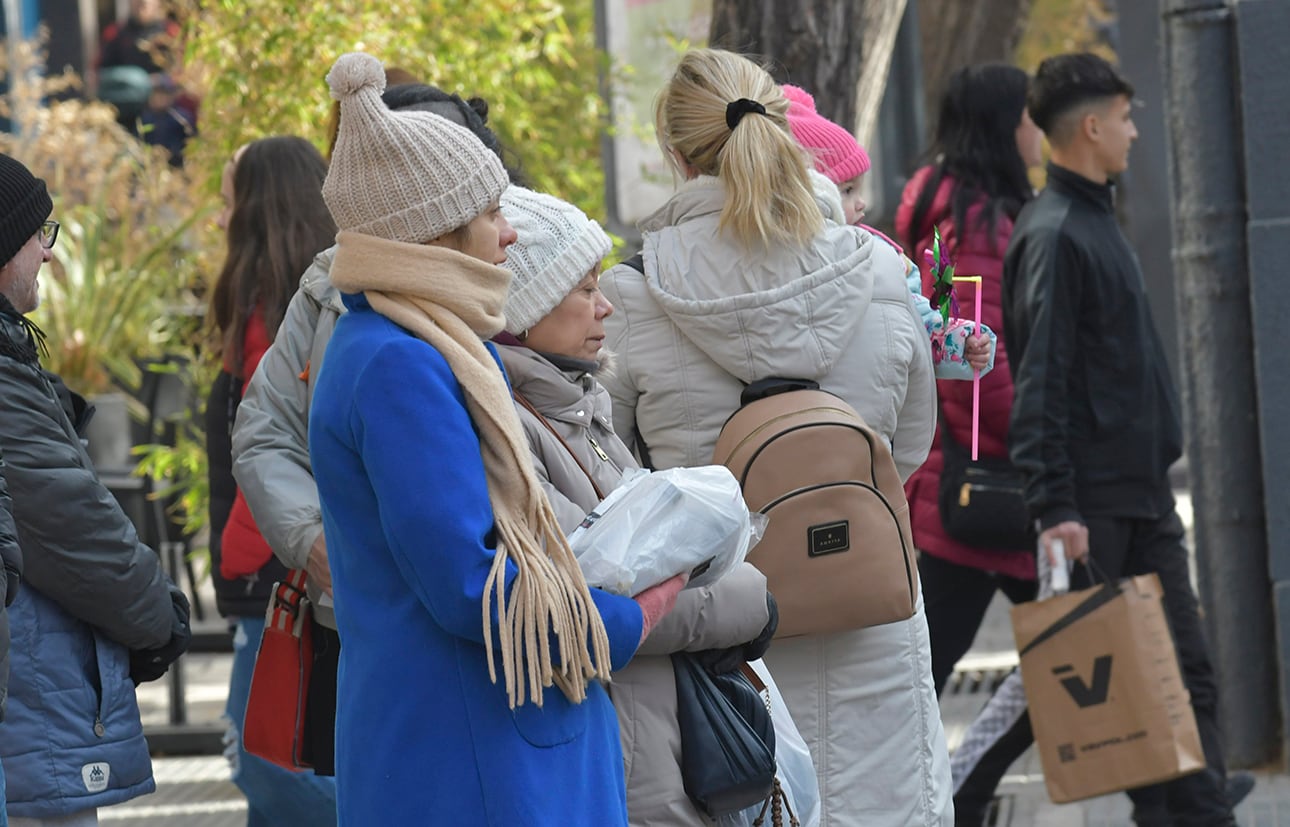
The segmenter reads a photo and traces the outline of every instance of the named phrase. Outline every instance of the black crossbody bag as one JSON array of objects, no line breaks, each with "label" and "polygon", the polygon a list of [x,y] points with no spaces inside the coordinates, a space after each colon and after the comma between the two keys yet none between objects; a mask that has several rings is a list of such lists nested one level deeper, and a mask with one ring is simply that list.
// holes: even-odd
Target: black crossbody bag
[{"label": "black crossbody bag", "polygon": [[938,505],[943,528],[952,539],[969,546],[986,549],[1033,553],[1038,540],[1024,498],[1024,477],[1006,458],[984,457],[972,461],[969,450],[955,440],[942,411],[941,416],[941,445],[944,464],[939,482]]}]

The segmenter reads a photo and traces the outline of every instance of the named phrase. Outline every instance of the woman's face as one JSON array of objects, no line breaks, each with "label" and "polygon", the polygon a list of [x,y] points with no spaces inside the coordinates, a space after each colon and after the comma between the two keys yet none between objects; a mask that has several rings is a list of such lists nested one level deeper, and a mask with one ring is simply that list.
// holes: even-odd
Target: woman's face
[{"label": "woman's face", "polygon": [[583,360],[594,361],[602,348],[605,335],[603,320],[613,313],[613,307],[599,289],[600,265],[596,265],[586,276],[554,309],[529,329],[523,344],[534,350]]},{"label": "woman's face", "polygon": [[1021,156],[1026,167],[1030,168],[1039,166],[1043,163],[1042,150],[1043,133],[1034,123],[1027,110],[1023,109],[1021,119],[1016,129],[1015,136],[1018,151]]},{"label": "woman's face", "polygon": [[506,248],[516,241],[518,235],[502,214],[499,202],[493,202],[488,209],[467,224],[459,234],[451,234],[429,243],[440,246],[448,246],[470,256],[495,265],[499,265],[506,261]]},{"label": "woman's face", "polygon": [[858,224],[864,215],[867,205],[861,194],[861,182],[862,174],[837,184],[845,214],[846,223],[850,225]]}]

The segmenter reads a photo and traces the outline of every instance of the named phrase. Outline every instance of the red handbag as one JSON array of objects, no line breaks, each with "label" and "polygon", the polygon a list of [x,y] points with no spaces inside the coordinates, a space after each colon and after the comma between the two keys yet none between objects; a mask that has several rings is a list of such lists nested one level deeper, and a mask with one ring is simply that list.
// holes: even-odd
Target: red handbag
[{"label": "red handbag", "polygon": [[277,765],[292,770],[310,768],[310,764],[302,758],[308,690],[313,661],[312,610],[305,588],[305,570],[290,570],[287,580],[276,584],[271,598],[254,668],[242,732],[243,746],[246,751]]}]

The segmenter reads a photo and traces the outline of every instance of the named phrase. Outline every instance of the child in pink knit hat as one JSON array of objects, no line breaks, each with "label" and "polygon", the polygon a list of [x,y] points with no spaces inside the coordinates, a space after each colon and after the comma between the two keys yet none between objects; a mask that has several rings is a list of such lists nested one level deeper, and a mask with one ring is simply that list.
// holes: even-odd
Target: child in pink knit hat
[{"label": "child in pink knit hat", "polygon": [[850,132],[816,112],[813,96],[799,87],[785,84],[780,87],[790,103],[787,119],[795,140],[812,155],[816,170],[837,188],[845,223],[858,226],[901,251],[906,265],[906,275],[915,306],[931,338],[936,375],[940,379],[972,379],[977,368],[984,374],[993,368],[996,334],[983,324],[979,335],[972,335],[974,324],[968,320],[950,318],[948,326],[921,291],[921,275],[917,266],[903,254],[901,247],[877,229],[861,224],[866,205],[861,195],[861,178],[872,166],[867,152]]},{"label": "child in pink knit hat", "polygon": [[838,189],[845,214],[845,223],[857,225],[864,214],[866,204],[861,196],[861,179],[871,166],[869,155],[850,132],[817,113],[813,96],[797,86],[785,84],[780,88],[790,103],[787,118],[795,140],[812,154],[816,170],[830,180]]}]

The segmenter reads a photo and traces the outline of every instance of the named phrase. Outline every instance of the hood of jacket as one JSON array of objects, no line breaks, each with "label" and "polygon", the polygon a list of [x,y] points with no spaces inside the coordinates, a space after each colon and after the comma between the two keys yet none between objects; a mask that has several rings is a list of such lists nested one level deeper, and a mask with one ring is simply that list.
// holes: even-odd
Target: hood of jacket
[{"label": "hood of jacket", "polygon": [[[727,372],[746,383],[771,376],[818,379],[828,374],[859,332],[859,322],[882,289],[899,298],[905,289],[899,278],[880,286],[874,278],[888,256],[885,269],[898,274],[902,271],[895,252],[862,230],[826,220],[826,230],[803,248],[781,245],[766,250],[746,249],[716,229],[725,197],[723,184],[716,178],[702,176],[686,183],[662,208],[643,222],[646,282],[652,296],[681,332]],[[689,278],[692,272],[710,274],[704,279]]]},{"label": "hood of jacket", "polygon": [[330,309],[338,315],[344,313],[346,309],[342,301],[340,291],[331,283],[330,272],[338,246],[334,245],[316,254],[313,262],[300,279],[299,286],[321,306]]}]

